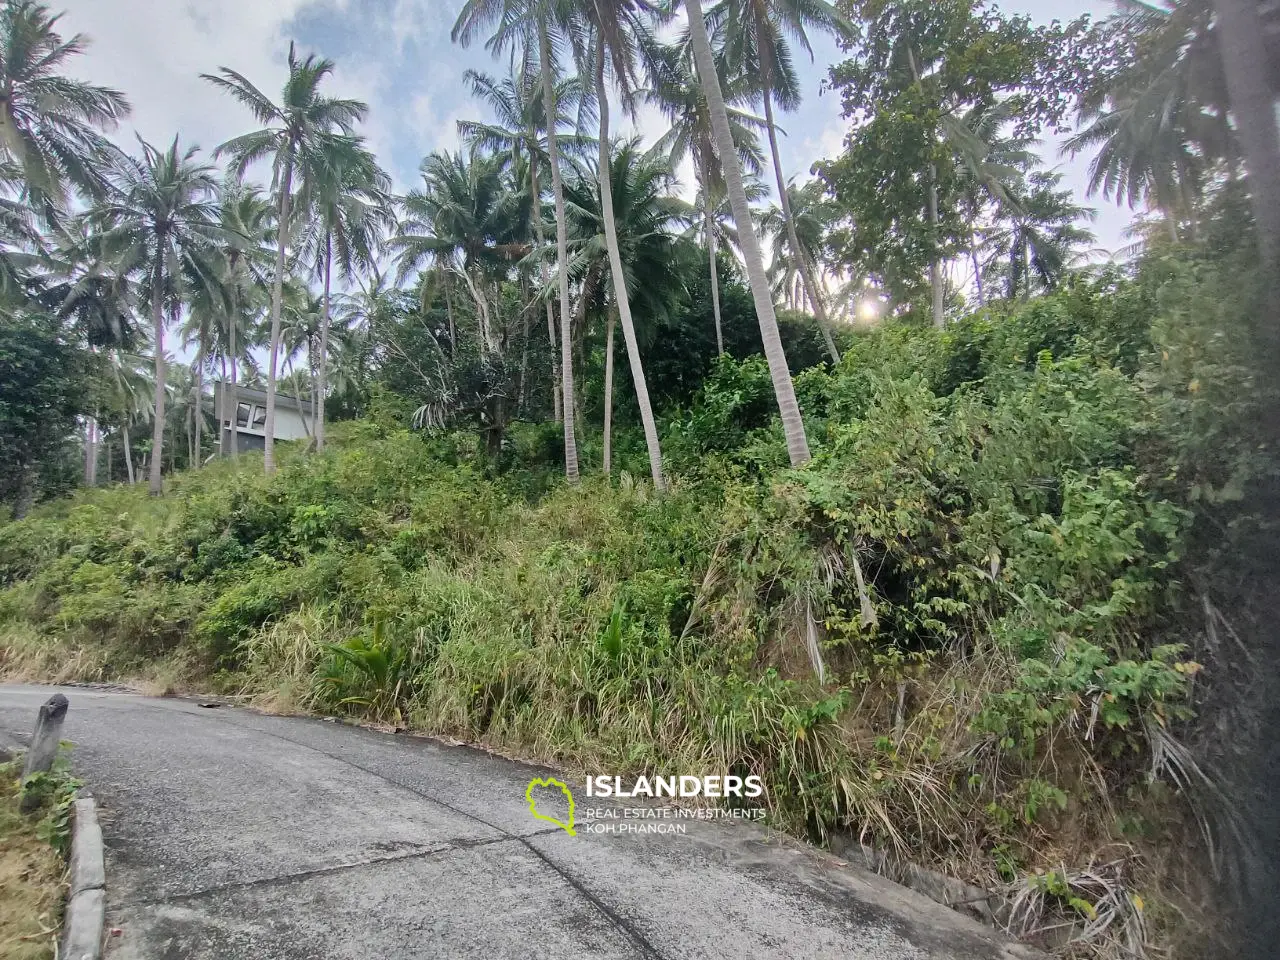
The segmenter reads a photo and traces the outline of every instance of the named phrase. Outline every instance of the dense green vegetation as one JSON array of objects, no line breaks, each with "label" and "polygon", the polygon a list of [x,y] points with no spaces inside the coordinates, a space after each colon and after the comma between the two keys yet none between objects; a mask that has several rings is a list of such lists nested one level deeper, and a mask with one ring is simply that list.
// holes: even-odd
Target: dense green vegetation
[{"label": "dense green vegetation", "polygon": [[[1198,0],[1043,28],[975,2],[687,1],[687,36],[662,8],[627,0],[468,0],[453,39],[512,55],[510,76],[465,75],[486,116],[460,125],[466,148],[424,157],[419,185],[398,197],[359,133],[367,105],[333,95],[335,64],[289,48],[287,84],[273,97],[228,66],[205,77],[246,108],[246,130],[205,158],[182,139],[125,153],[103,135],[129,114],[124,95],[60,73],[81,47],[38,2],[2,0],[0,13],[0,397],[0,497],[13,516],[0,522],[0,677],[133,681],[161,690],[219,690],[271,709],[312,711],[466,739],[582,773],[717,770],[762,776],[773,824],[819,843],[850,837],[1007,894],[1007,928],[1073,956],[1200,955],[1227,931],[1208,903],[1223,863],[1249,871],[1249,810],[1227,799],[1224,728],[1247,753],[1268,688],[1264,567],[1276,477],[1274,270],[1267,143],[1230,135],[1237,77],[1228,27]],[[791,56],[820,31],[838,36],[847,58],[829,69],[850,127],[841,151],[797,185],[779,163],[776,116],[803,96]],[[1146,208],[1129,255],[1089,264],[1087,212],[1044,164],[1037,138],[1077,125],[1069,150],[1096,151],[1095,190]],[[243,386],[265,389],[265,451],[217,458]],[[610,90],[628,111],[645,99],[674,124],[656,145],[610,139]],[[303,443],[275,443],[276,390],[310,401],[318,415]],[[687,201],[674,171],[691,160],[697,195]]]}]

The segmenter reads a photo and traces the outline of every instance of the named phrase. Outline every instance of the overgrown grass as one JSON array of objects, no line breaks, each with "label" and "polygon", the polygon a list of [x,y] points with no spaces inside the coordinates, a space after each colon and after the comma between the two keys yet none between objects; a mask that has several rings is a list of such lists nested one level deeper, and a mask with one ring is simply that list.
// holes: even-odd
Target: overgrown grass
[{"label": "overgrown grass", "polygon": [[[66,863],[69,841],[68,808],[75,786],[61,765],[53,773],[31,778],[24,787],[20,784],[21,760],[0,765],[0,958],[7,960],[45,960],[56,956],[66,892]],[[32,814],[20,813],[19,804],[23,789],[36,792],[43,800]]]},{"label": "overgrown grass", "polygon": [[786,470],[764,361],[722,362],[692,408],[665,418],[673,491],[660,499],[642,482],[591,477],[574,490],[553,481],[556,465],[541,427],[519,432],[499,462],[477,460],[464,437],[422,438],[384,423],[342,424],[325,456],[289,457],[270,480],[253,458],[174,478],[163,501],[127,488],[86,492],[0,528],[0,674],[55,679],[141,679],[157,690],[219,688],[271,709],[341,714],[467,739],[583,773],[725,772],[761,775],[774,824],[821,843],[837,831],[981,884],[1008,888],[1019,932],[1073,923],[1075,955],[1116,956],[1167,940],[1203,884],[1186,763],[1175,762],[1201,666],[1186,552],[1202,515],[1249,467],[1247,438],[1220,437],[1211,452],[1196,449],[1189,424],[1210,419],[1241,344],[1204,336],[1202,315],[1160,312],[1140,287],[1109,281],[1080,285],[1002,317],[975,317],[943,335],[888,329],[857,340],[838,369],[805,371],[797,381],[816,450],[813,465]]}]

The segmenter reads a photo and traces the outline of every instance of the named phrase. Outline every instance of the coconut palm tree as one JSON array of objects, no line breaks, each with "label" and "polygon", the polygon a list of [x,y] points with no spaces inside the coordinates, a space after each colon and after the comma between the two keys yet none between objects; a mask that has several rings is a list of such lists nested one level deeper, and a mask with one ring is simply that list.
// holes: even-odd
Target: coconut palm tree
[{"label": "coconut palm tree", "polygon": [[[493,52],[502,52],[510,49],[520,53],[525,64],[536,62],[541,76],[545,118],[560,117],[555,88],[556,67],[555,48],[566,35],[575,49],[582,49],[582,23],[568,0],[467,0],[460,12],[451,34],[453,41],[466,46],[488,28],[496,28],[485,44]],[[573,408],[574,402],[569,281],[567,269],[568,234],[565,221],[564,194],[557,123],[549,122],[546,127],[548,160],[551,171],[556,223],[557,279],[560,308],[561,377],[567,481],[578,483],[579,470]]]},{"label": "coconut palm tree", "polygon": [[[467,70],[463,76],[473,94],[494,112],[494,123],[459,121],[458,130],[468,142],[494,152],[509,152],[517,166],[522,155],[528,157],[529,192],[532,200],[531,217],[538,250],[546,248],[542,210],[541,172],[548,161],[545,103],[541,90],[541,76],[522,64],[500,83],[478,71]],[[574,119],[568,110],[576,104],[578,116],[587,123],[592,114],[592,103],[578,77],[555,80],[553,98],[558,110],[557,127],[574,125]],[[545,306],[549,340],[553,354],[553,404],[555,419],[561,421],[561,372],[555,349],[557,343],[553,299],[545,298]],[[559,140],[562,147],[575,149],[586,145],[586,138],[572,134]],[[547,260],[541,255],[538,260],[542,288],[548,288]]]},{"label": "coconut palm tree", "polygon": [[[83,216],[72,220],[56,238],[54,245],[45,249],[43,259],[47,272],[33,286],[35,303],[49,310],[60,320],[69,320],[77,339],[94,352],[131,345],[136,338],[133,318],[132,285],[103,247],[102,238]],[[96,485],[97,449],[101,423],[97,411],[85,423],[85,485]]]},{"label": "coconut palm tree", "polygon": [[823,298],[804,258],[794,229],[791,209],[778,145],[774,101],[786,111],[799,106],[799,86],[792,66],[790,41],[813,57],[807,31],[817,30],[839,34],[851,34],[853,27],[827,0],[720,0],[710,15],[712,26],[724,30],[726,56],[738,74],[753,77],[763,108],[783,222],[787,234],[789,254],[795,261],[794,266],[812,304],[828,351],[834,362],[839,362],[839,353],[830,330]]},{"label": "coconut palm tree", "polygon": [[331,319],[331,282],[335,258],[340,274],[348,284],[357,273],[372,269],[381,237],[395,219],[391,211],[390,178],[378,164],[375,156],[358,142],[337,141],[341,149],[333,151],[326,166],[317,173],[310,196],[305,198],[310,211],[311,229],[304,249],[313,271],[322,283],[321,320],[315,369],[318,404],[315,414],[315,446],[317,451],[323,451],[325,439],[325,401],[329,334]]},{"label": "coconut palm tree", "polygon": [[223,184],[219,215],[225,238],[221,246],[221,262],[225,272],[223,282],[226,292],[226,311],[215,317],[213,350],[220,363],[224,388],[224,409],[217,414],[220,422],[230,422],[231,457],[238,458],[238,373],[244,366],[253,367],[254,330],[269,299],[265,294],[270,284],[270,271],[275,252],[273,206],[258,188],[242,184],[233,177]]},{"label": "coconut palm tree", "polygon": [[206,294],[220,287],[215,246],[226,238],[218,223],[217,184],[214,168],[196,159],[196,147],[181,149],[177,138],[163,151],[140,139],[142,158],[122,157],[111,176],[108,193],[90,215],[103,233],[103,245],[117,256],[124,272],[137,274],[141,300],[150,304],[154,340],[155,372],[154,428],[148,489],[155,496],[162,492],[161,466],[165,425],[166,369],[164,342],[166,311],[176,316],[184,298],[197,289]]},{"label": "coconut palm tree", "polygon": [[1075,204],[1071,190],[1058,189],[1063,176],[1054,172],[1035,171],[1030,174],[1025,186],[1015,186],[1006,211],[1011,226],[994,240],[996,248],[1008,260],[1007,295],[1013,299],[1021,289],[1023,299],[1028,299],[1035,288],[1050,290],[1057,286],[1082,246],[1092,243],[1095,235],[1080,223],[1092,217],[1093,211]]},{"label": "coconut palm tree", "polygon": [[0,9],[0,156],[21,170],[22,191],[30,205],[51,222],[63,207],[71,187],[93,197],[102,194],[116,148],[102,135],[130,113],[130,105],[122,92],[68,77],[59,71],[86,49],[88,40],[78,33],[65,41],[57,29],[59,17],[37,0],[5,0]]},{"label": "coconut palm tree", "polygon": [[1090,191],[1132,207],[1140,201],[1164,213],[1171,238],[1178,239],[1180,223],[1189,221],[1194,229],[1194,202],[1210,165],[1234,153],[1232,133],[1227,121],[1227,95],[1212,10],[1207,0],[1177,0],[1167,3],[1125,3],[1116,17],[1131,45],[1122,68],[1109,73],[1082,98],[1080,114],[1083,129],[1065,142],[1063,151],[1073,156],[1096,149],[1090,169]]},{"label": "coconut palm tree", "polygon": [[[650,330],[655,319],[672,314],[687,297],[683,279],[686,273],[675,265],[688,262],[692,254],[683,230],[694,220],[694,208],[671,193],[675,178],[665,152],[657,148],[645,153],[634,139],[617,147],[610,161],[607,178],[599,175],[599,169],[589,169],[566,183],[566,207],[569,218],[572,256],[570,270],[576,276],[603,279],[615,266],[607,245],[605,194],[610,195],[621,268],[625,273],[623,289],[630,290],[636,315]],[[607,304],[605,391],[605,473],[610,471],[613,364],[613,329],[618,317],[617,285],[612,285],[615,299]],[[584,281],[584,307],[595,284],[594,279]],[[637,331],[639,339],[644,339],[644,326]]]},{"label": "coconut palm tree", "polygon": [[264,465],[268,475],[275,470],[274,440],[277,357],[280,339],[280,311],[292,222],[295,179],[304,195],[313,194],[316,181],[332,166],[334,157],[352,148],[352,129],[367,115],[367,106],[357,100],[322,96],[319,86],[334,71],[334,62],[311,55],[300,61],[292,43],[287,57],[288,74],[278,106],[238,72],[222,66],[219,75],[201,75],[245,105],[264,127],[221,144],[214,155],[230,157],[236,175],[242,176],[249,165],[271,156],[273,164],[273,185],[277,192],[277,251],[271,303],[271,339],[269,351],[265,420]]},{"label": "coconut palm tree", "polygon": [[[610,72],[622,97],[623,106],[634,115],[639,71],[644,65],[652,75],[655,43],[649,28],[649,20],[658,10],[645,0],[581,0],[582,16],[592,27],[594,41],[591,61],[583,53],[581,66],[594,72],[596,105],[599,113],[599,155],[597,170],[604,172],[610,170],[611,156],[609,91],[605,75]],[[610,177],[602,174],[599,178],[605,243],[610,267],[609,272],[640,413],[655,489],[665,490],[660,444],[643,368],[628,291],[627,277],[622,264]]]},{"label": "coconut palm tree", "polygon": [[510,189],[504,171],[508,160],[500,155],[487,155],[474,148],[467,154],[436,153],[425,158],[420,168],[424,186],[399,200],[403,216],[394,235],[388,240],[388,248],[398,254],[399,280],[430,262],[460,278],[475,304],[482,352],[494,353],[499,347],[493,316],[496,299],[493,283],[529,252],[522,238],[521,196]]},{"label": "coconut palm tree", "polygon": [[[1273,279],[1280,270],[1280,134],[1277,130],[1274,54],[1275,35],[1264,29],[1258,0],[1214,0],[1220,53],[1229,102],[1249,179],[1249,187],[1262,261]],[[1275,304],[1280,307],[1280,295]]]},{"label": "coconut palm tree", "polygon": [[790,460],[793,466],[799,466],[812,458],[777,324],[775,309],[760,247],[745,189],[741,165],[736,152],[727,110],[700,0],[685,0],[688,14],[691,44],[697,71],[708,104],[730,204],[732,208],[773,385],[779,408]]},{"label": "coconut palm tree", "polygon": [[[717,255],[723,233],[723,218],[716,215],[724,209],[725,186],[707,102],[692,66],[690,46],[686,41],[680,48],[671,48],[674,53],[648,98],[660,107],[672,126],[659,142],[677,168],[687,158],[691,159],[698,186],[698,204],[703,213],[704,242],[708,253],[714,321],[718,353],[724,353]],[[764,121],[737,106],[726,106],[726,112],[742,170],[755,179],[763,170],[763,156],[755,131],[764,127]],[[719,80],[728,105],[746,103],[754,91],[744,73],[731,83],[722,50],[716,59]]]},{"label": "coconut palm tree", "polygon": [[[788,208],[792,211],[789,222],[781,205],[772,205],[761,215],[761,226],[764,232],[772,236],[771,270],[775,276],[776,289],[801,309],[812,294],[795,267],[800,263],[812,278],[821,279],[824,274],[820,266],[825,238],[831,217],[821,184],[817,181],[811,181],[802,187],[788,183]],[[825,285],[815,284],[816,290],[826,309]],[[800,246],[793,251],[791,246],[793,236]],[[816,311],[817,307],[810,302],[810,308]],[[798,288],[799,298],[792,293]]]}]

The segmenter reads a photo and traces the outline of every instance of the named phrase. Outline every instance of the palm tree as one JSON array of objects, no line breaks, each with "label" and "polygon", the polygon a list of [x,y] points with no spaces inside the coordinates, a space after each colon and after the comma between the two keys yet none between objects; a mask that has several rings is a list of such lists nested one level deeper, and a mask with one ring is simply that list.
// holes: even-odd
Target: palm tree
[{"label": "palm tree", "polygon": [[222,377],[224,384],[224,409],[218,412],[219,422],[230,422],[231,457],[238,458],[238,373],[242,364],[252,365],[250,329],[260,317],[265,301],[262,293],[267,289],[270,265],[276,251],[272,236],[274,210],[271,204],[256,187],[248,186],[231,177],[222,187],[219,220],[226,238],[222,245],[223,282],[227,293],[227,308],[216,325],[215,348],[222,365]]},{"label": "palm tree", "polygon": [[154,426],[149,484],[151,494],[162,493],[161,465],[165,422],[165,364],[164,337],[166,307],[176,315],[184,295],[193,290],[214,291],[219,285],[215,245],[226,237],[217,222],[217,183],[212,166],[196,160],[196,147],[181,150],[177,137],[164,152],[141,140],[143,158],[123,157],[113,173],[108,194],[91,215],[103,230],[106,249],[117,251],[124,272],[138,272],[141,298],[150,303],[154,338],[155,372]]},{"label": "palm tree", "polygon": [[106,187],[106,172],[117,149],[101,134],[112,129],[131,111],[126,97],[118,91],[71,78],[58,72],[70,59],[84,52],[88,39],[78,34],[65,41],[56,29],[60,16],[52,15],[47,6],[34,0],[5,0],[0,9],[0,155],[20,169],[25,198],[47,220],[53,220],[64,205],[70,187],[96,197]]},{"label": "palm tree", "polygon": [[[1264,29],[1258,0],[1213,0],[1218,22],[1219,47],[1230,105],[1249,178],[1249,187],[1262,262],[1275,287],[1274,277],[1280,272],[1280,139],[1276,119],[1276,91],[1272,86],[1274,61],[1268,48],[1268,32]],[[1280,307],[1280,295],[1273,303]]]},{"label": "palm tree", "polygon": [[792,65],[788,37],[813,57],[807,31],[814,29],[840,34],[850,34],[853,28],[827,0],[720,0],[711,15],[713,26],[724,29],[726,55],[738,73],[753,77],[762,102],[779,200],[791,258],[812,304],[828,351],[834,362],[839,362],[839,353],[832,336],[823,298],[804,258],[795,232],[792,213],[780,157],[773,109],[775,100],[784,110],[793,109],[800,103],[799,87]]},{"label": "palm tree", "polygon": [[1030,174],[1026,188],[1015,188],[1007,214],[1012,224],[1004,237],[998,239],[997,246],[1008,258],[1007,295],[1013,299],[1021,288],[1023,299],[1028,299],[1035,285],[1044,290],[1052,290],[1059,282],[1072,262],[1079,246],[1094,242],[1093,233],[1080,225],[1081,220],[1092,216],[1093,212],[1076,204],[1071,191],[1057,189],[1062,177],[1059,173],[1038,171]]},{"label": "palm tree", "polygon": [[323,451],[325,439],[325,401],[329,334],[331,319],[331,279],[335,257],[342,277],[349,283],[357,273],[372,268],[380,236],[394,219],[390,209],[390,179],[378,164],[375,156],[358,142],[336,141],[342,149],[333,151],[325,168],[318,172],[308,204],[312,209],[314,222],[307,248],[314,272],[322,282],[321,321],[316,362],[316,389],[319,400],[315,415],[315,446],[317,451]]},{"label": "palm tree", "polygon": [[491,354],[499,349],[492,315],[497,300],[489,287],[529,251],[521,239],[521,196],[509,189],[503,173],[507,160],[499,155],[486,155],[474,148],[467,154],[436,153],[426,157],[420,168],[424,186],[400,199],[403,216],[394,235],[388,241],[388,248],[398,252],[400,281],[429,261],[460,278],[475,304],[482,352]]},{"label": "palm tree", "polygon": [[[786,294],[798,287],[802,296],[793,298],[799,309],[812,293],[795,268],[801,263],[811,276],[820,280],[825,275],[820,265],[823,246],[830,218],[822,186],[818,181],[811,181],[802,187],[788,184],[788,207],[792,212],[789,225],[782,207],[775,205],[767,209],[761,217],[761,228],[773,237],[772,271],[777,278],[777,289]],[[793,235],[800,246],[794,251],[790,250]],[[825,290],[825,284],[816,284],[818,291]]]},{"label": "palm tree", "polygon": [[792,465],[799,466],[811,459],[804,426],[778,329],[775,310],[762,255],[745,190],[741,165],[736,152],[731,128],[700,0],[686,0],[692,46],[696,67],[709,107],[728,195],[736,224],[750,286]]},{"label": "palm tree", "polygon": [[598,165],[604,233],[615,300],[638,402],[654,486],[659,491],[665,490],[660,445],[639,349],[618,239],[611,176],[605,175],[611,166],[610,111],[606,72],[611,71],[622,96],[624,108],[634,113],[638,66],[642,57],[652,61],[651,51],[655,44],[645,20],[657,10],[645,0],[585,0],[584,16],[594,29],[594,69],[596,101],[599,114],[599,156]]},{"label": "palm tree", "polygon": [[[554,39],[568,32],[572,40],[580,42],[581,23],[566,7],[566,0],[466,0],[451,33],[453,41],[466,46],[483,30],[496,25],[496,30],[486,43],[488,49],[498,53],[513,47],[521,53],[526,64],[536,58],[541,76],[545,119],[559,118],[555,85],[556,63],[553,50]],[[558,130],[556,122],[547,122],[547,149],[555,207],[561,352],[561,380],[567,481],[578,483],[579,469],[575,429],[569,281],[567,270],[568,244]]]},{"label": "palm tree", "polygon": [[[698,185],[698,204],[703,212],[704,241],[707,247],[712,294],[713,313],[718,353],[724,353],[717,255],[724,220],[716,215],[723,207],[725,186],[706,98],[691,65],[689,46],[686,42],[663,73],[662,81],[650,95],[651,101],[656,102],[672,125],[658,143],[670,155],[672,167],[678,167],[687,157],[691,158]],[[754,179],[763,169],[763,157],[755,131],[765,125],[763,120],[736,107],[727,106],[726,111],[742,169]],[[736,81],[730,82],[726,63],[722,53],[716,60],[721,87],[728,105],[747,102],[753,89],[744,73]]]},{"label": "palm tree", "polygon": [[1004,103],[988,109],[983,105],[974,106],[961,117],[947,112],[940,117],[940,129],[943,140],[951,147],[958,175],[958,201],[970,226],[968,246],[979,305],[986,306],[983,262],[979,252],[979,225],[985,211],[994,211],[994,216],[1007,218],[1020,213],[1014,196],[1023,185],[1024,173],[1039,162],[1031,148],[1036,142],[1032,137],[1004,136],[1001,132],[1012,116],[1010,104]]},{"label": "palm tree", "polygon": [[274,186],[277,190],[277,251],[271,303],[271,325],[265,418],[264,467],[269,475],[275,470],[274,441],[277,359],[280,337],[280,317],[286,253],[290,238],[294,181],[299,180],[303,194],[313,194],[315,183],[332,164],[334,156],[350,148],[352,129],[367,115],[367,106],[356,100],[321,96],[320,85],[334,70],[334,62],[311,55],[300,62],[291,43],[287,61],[289,74],[282,91],[281,102],[278,106],[241,74],[222,66],[219,76],[201,75],[245,105],[264,127],[226,142],[217,148],[215,156],[229,155],[237,175],[242,176],[249,165],[268,156],[272,157]]},{"label": "palm tree", "polygon": [[[571,272],[584,277],[583,308],[589,305],[596,278],[615,268],[607,245],[605,195],[610,196],[625,290],[630,290],[637,315],[651,324],[658,317],[671,315],[688,295],[677,264],[688,262],[690,244],[681,234],[694,217],[693,208],[669,192],[675,178],[664,150],[642,153],[636,140],[616,148],[604,177],[595,169],[566,183],[566,205],[571,235]],[[619,312],[618,285],[613,286],[615,297],[607,306],[605,389],[605,473],[610,472],[613,364],[613,328]]]},{"label": "palm tree", "polygon": [[1177,241],[1180,221],[1189,221],[1194,229],[1194,202],[1209,165],[1233,154],[1233,135],[1227,121],[1227,96],[1211,8],[1205,0],[1174,0],[1168,3],[1124,3],[1117,17],[1130,44],[1122,69],[1108,73],[1082,99],[1080,115],[1085,128],[1065,142],[1063,151],[1074,156],[1093,148],[1098,151],[1090,166],[1090,191],[1132,206],[1141,201],[1165,214],[1169,235]]},{"label": "palm tree", "polygon": [[[53,247],[45,251],[44,259],[48,271],[36,286],[35,303],[50,309],[59,320],[70,320],[78,339],[92,351],[130,345],[135,338],[133,326],[132,289],[127,276],[121,273],[103,246],[102,237],[92,229],[86,217],[77,217],[62,231]],[[86,421],[85,464],[84,483],[90,486],[96,485],[97,445],[100,425],[98,411]]]},{"label": "palm tree", "polygon": [[[469,143],[497,152],[510,152],[517,166],[522,155],[528,156],[529,191],[532,202],[531,217],[538,248],[545,249],[540,172],[547,161],[545,100],[540,89],[541,77],[522,66],[500,83],[485,74],[471,70],[465,71],[464,78],[477,98],[488,105],[495,115],[495,123],[459,121],[459,131]],[[591,113],[591,105],[578,78],[573,77],[555,81],[552,98],[559,112],[556,127],[572,125],[573,120],[566,108],[577,102],[579,114],[585,118]],[[555,356],[556,338],[553,299],[545,298],[545,306],[549,340],[553,353],[553,406],[556,421],[562,420],[560,365]],[[539,257],[540,280],[544,290],[548,285],[546,258]],[[574,136],[567,145],[577,146],[583,138]]]}]

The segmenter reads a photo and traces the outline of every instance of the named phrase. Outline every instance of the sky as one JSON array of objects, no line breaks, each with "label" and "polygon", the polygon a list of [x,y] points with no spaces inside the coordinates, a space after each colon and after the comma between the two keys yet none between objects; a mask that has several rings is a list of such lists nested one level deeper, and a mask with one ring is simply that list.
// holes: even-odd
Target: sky
[{"label": "sky", "polygon": [[[253,128],[253,119],[243,107],[198,76],[229,65],[276,99],[285,76],[285,58],[291,40],[304,52],[316,52],[338,63],[329,91],[368,102],[370,116],[362,131],[401,191],[415,184],[421,157],[434,150],[458,148],[457,120],[484,117],[484,109],[470,98],[461,76],[467,67],[501,75],[502,67],[481,46],[463,49],[452,44],[448,34],[463,0],[50,0],[53,8],[66,10],[59,28],[66,35],[82,31],[92,42],[69,72],[124,91],[135,110],[115,138],[128,146],[135,132],[153,143],[168,143],[175,134],[210,151],[224,140]],[[807,94],[800,110],[778,118],[786,134],[780,145],[786,175],[804,178],[815,161],[838,154],[846,129],[837,95],[820,91],[829,64],[842,58],[833,41],[816,39],[813,64],[800,55],[796,61]],[[1000,8],[1041,22],[1089,13],[1099,17],[1110,11],[1104,0],[1067,5],[1049,0],[1008,0]],[[1093,227],[1099,246],[1110,251],[1122,247],[1131,212],[1099,197],[1086,202],[1099,210]],[[1058,168],[1083,203],[1088,159],[1062,160],[1051,143],[1045,149],[1047,165]],[[634,123],[618,117],[614,124],[619,134],[637,132],[651,142],[666,129],[656,109],[642,108]]]}]

